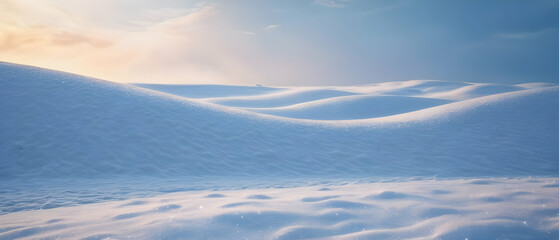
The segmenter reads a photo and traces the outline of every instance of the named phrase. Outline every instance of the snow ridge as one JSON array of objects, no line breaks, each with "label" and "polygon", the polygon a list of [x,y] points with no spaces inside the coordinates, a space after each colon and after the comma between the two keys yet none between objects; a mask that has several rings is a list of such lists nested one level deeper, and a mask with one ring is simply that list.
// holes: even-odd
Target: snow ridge
[{"label": "snow ridge", "polygon": [[559,235],[559,186],[557,157],[559,152],[559,85],[545,83],[506,85],[419,80],[357,86],[291,87],[193,85],[119,84],[56,71],[0,62],[0,232],[0,239],[495,239],[557,239]]},{"label": "snow ridge", "polygon": [[[296,119],[253,113],[243,109],[222,106],[204,101],[172,95],[127,85],[107,82],[54,71],[1,63],[2,80],[1,108],[4,115],[0,123],[1,137],[0,152],[4,157],[0,167],[0,178],[46,178],[122,176],[270,176],[338,176],[393,177],[434,176],[447,177],[556,175],[559,169],[556,162],[559,126],[558,122],[559,86],[548,86],[497,94],[444,104],[447,100],[435,102],[440,105],[384,117],[356,120],[327,121]],[[413,93],[438,91],[436,86],[447,89],[458,84],[435,81],[414,81],[395,85]],[[421,101],[405,100],[410,103],[421,105]],[[369,93],[375,91],[373,86],[365,87]],[[330,100],[343,99],[348,97],[336,97]],[[344,101],[334,101],[333,105]]]}]

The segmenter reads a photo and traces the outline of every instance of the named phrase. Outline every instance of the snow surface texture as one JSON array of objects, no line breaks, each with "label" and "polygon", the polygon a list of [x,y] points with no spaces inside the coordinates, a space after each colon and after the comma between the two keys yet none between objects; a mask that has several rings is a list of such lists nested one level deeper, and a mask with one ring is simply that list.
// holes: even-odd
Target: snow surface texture
[{"label": "snow surface texture", "polygon": [[[398,177],[431,176],[446,177],[462,177],[556,175],[559,170],[557,159],[559,155],[559,86],[541,87],[447,103],[448,100],[420,98],[421,94],[439,93],[441,89],[449,91],[466,84],[431,81],[416,81],[334,89],[298,89],[243,98],[245,103],[254,98],[275,106],[279,103],[305,101],[322,97],[321,103],[310,107],[294,106],[294,111],[303,108],[317,115],[335,114],[330,108],[367,110],[366,103],[372,103],[370,109],[384,113],[400,114],[360,120],[326,121],[293,119],[260,114],[210,103],[224,100],[196,100],[130,86],[34,68],[1,64],[2,90],[0,101],[2,111],[0,149],[3,159],[0,163],[0,179],[27,178],[54,178],[73,177],[102,178],[112,176],[220,176],[229,175],[255,177],[259,176]],[[375,97],[359,97],[357,91],[380,94]],[[383,97],[386,92],[401,95]],[[417,109],[411,112],[402,112],[403,109]]]},{"label": "snow surface texture", "polygon": [[461,180],[415,181],[400,183],[371,183],[324,187],[319,186],[279,189],[268,189],[224,191],[203,191],[168,194],[156,197],[118,201],[44,210],[18,212],[0,216],[0,239],[235,239],[457,239],[559,239],[559,218],[558,183],[551,179],[493,179],[489,180]]},{"label": "snow surface texture", "polygon": [[[340,87],[271,87],[251,86],[120,84],[49,70],[0,62],[0,134],[0,239],[27,238],[144,239],[303,239],[307,238],[374,239],[459,239],[480,237],[518,239],[557,239],[559,226],[559,191],[556,183],[559,171],[559,86],[545,83],[502,85],[421,80]],[[389,183],[362,183],[384,181]]]}]

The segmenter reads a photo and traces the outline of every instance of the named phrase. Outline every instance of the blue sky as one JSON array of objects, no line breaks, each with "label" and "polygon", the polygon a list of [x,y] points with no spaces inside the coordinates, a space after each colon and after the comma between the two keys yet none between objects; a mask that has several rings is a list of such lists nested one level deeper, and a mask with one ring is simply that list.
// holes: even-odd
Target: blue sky
[{"label": "blue sky", "polygon": [[0,60],[42,66],[122,82],[294,85],[347,85],[419,79],[500,83],[551,82],[559,83],[559,1],[488,0],[484,1],[406,0],[378,1],[357,0],[211,1],[202,2],[169,0],[161,1],[102,0],[94,1],[45,0],[39,3],[30,0],[12,1],[0,2],[0,8],[4,13],[0,34]]}]

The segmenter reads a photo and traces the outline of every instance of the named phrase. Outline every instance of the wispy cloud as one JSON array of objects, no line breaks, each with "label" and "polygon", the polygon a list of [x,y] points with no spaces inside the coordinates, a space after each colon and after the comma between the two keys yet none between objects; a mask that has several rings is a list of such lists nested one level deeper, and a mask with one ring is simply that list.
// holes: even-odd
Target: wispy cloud
[{"label": "wispy cloud", "polygon": [[336,8],[341,8],[345,7],[347,3],[351,1],[352,0],[314,0],[314,4],[323,6],[327,7]]},{"label": "wispy cloud", "polygon": [[[96,48],[103,48],[112,45],[112,40],[107,36],[96,36],[98,29],[91,28],[78,21],[71,15],[58,9],[40,5],[28,6],[24,1],[18,2],[6,0],[0,6],[0,10],[3,14],[0,18],[0,53],[13,52],[19,52],[24,54],[28,51],[34,52],[36,51],[41,52],[44,48],[60,46],[78,46],[85,45]],[[88,27],[88,31],[83,31],[83,27]],[[63,24],[58,23],[63,22]]]},{"label": "wispy cloud", "polygon": [[151,25],[151,28],[154,29],[162,30],[168,33],[175,34],[181,34],[195,27],[200,26],[201,22],[216,15],[217,14],[216,5],[211,4],[207,5],[205,4],[188,12],[187,14],[179,16],[166,19],[160,22],[157,22]]},{"label": "wispy cloud", "polygon": [[[0,0],[0,60],[33,65],[92,76],[114,81],[129,82],[152,82],[160,80],[170,83],[178,83],[187,81],[191,83],[220,82],[228,82],[248,78],[244,71],[229,54],[233,51],[231,45],[222,43],[234,41],[223,36],[214,24],[219,17],[219,7],[214,4],[198,4],[189,9],[153,9],[131,13],[124,11],[126,6],[115,4],[117,6],[96,6],[104,10],[130,14],[131,21],[122,26],[115,20],[108,25],[84,15],[75,13],[86,9],[65,9],[54,1],[46,0],[40,3],[24,0]],[[250,35],[255,33],[243,32]],[[87,2],[94,5],[96,2]]]},{"label": "wispy cloud", "polygon": [[270,25],[269,25],[265,27],[266,30],[270,30],[275,29],[280,27],[280,25],[274,24]]},{"label": "wispy cloud", "polygon": [[104,39],[73,32],[62,31],[58,32],[54,32],[51,36],[52,37],[51,41],[54,45],[65,46],[71,46],[77,44],[86,44],[91,46],[95,48],[103,48],[108,47],[113,44],[113,40]]}]

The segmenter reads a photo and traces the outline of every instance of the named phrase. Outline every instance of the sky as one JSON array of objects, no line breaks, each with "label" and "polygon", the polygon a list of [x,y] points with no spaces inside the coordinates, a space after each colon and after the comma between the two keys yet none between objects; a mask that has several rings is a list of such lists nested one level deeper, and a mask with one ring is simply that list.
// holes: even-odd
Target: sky
[{"label": "sky", "polygon": [[269,85],[274,86],[351,85],[421,79],[512,84],[531,82],[559,82],[559,0],[480,0],[458,1],[434,0],[225,0],[207,1],[171,0],[0,0],[0,61],[19,63],[70,72],[117,82],[135,83]]}]

